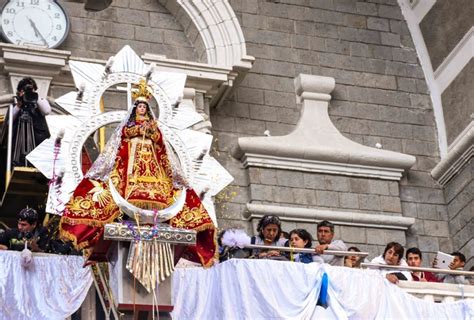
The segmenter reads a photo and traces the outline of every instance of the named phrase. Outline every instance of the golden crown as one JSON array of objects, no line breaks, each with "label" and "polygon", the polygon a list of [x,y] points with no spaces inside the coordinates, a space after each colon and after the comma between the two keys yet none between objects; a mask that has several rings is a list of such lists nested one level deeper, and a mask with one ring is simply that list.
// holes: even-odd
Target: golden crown
[{"label": "golden crown", "polygon": [[148,102],[151,99],[152,95],[152,91],[150,87],[149,87],[144,79],[141,79],[138,84],[133,84],[132,87],[132,97],[135,101],[138,100],[144,101]]}]

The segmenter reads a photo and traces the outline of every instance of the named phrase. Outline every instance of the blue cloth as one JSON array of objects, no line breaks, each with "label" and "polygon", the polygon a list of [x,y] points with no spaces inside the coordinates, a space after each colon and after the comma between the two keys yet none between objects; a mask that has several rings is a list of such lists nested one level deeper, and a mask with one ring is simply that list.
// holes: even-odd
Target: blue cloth
[{"label": "blue cloth", "polygon": [[305,263],[311,263],[313,262],[313,258],[311,254],[307,253],[300,253],[299,257],[300,261],[300,262]]},{"label": "blue cloth", "polygon": [[324,272],[322,276],[321,282],[321,286],[319,292],[319,299],[318,297],[317,305],[324,307],[322,308],[327,308],[328,306],[328,293],[329,281],[328,276],[326,272]]}]

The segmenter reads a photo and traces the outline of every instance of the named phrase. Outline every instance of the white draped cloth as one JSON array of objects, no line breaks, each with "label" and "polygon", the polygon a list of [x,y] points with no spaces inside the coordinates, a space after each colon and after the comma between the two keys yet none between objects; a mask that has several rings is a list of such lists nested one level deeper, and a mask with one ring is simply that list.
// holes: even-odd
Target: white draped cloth
[{"label": "white draped cloth", "polygon": [[33,263],[26,268],[22,267],[20,259],[20,252],[10,251],[0,251],[0,319],[10,319],[21,320],[26,319],[45,320],[64,319],[68,317],[80,307],[84,300],[92,283],[92,274],[89,267],[83,269],[84,259],[80,256],[68,256],[44,254],[33,254]]},{"label": "white draped cloth", "polygon": [[[474,300],[465,300],[449,303],[433,303],[416,298],[389,282],[377,271],[334,267],[327,264],[312,263],[308,264],[266,260],[255,260],[231,259],[210,269],[194,268],[178,268],[173,275],[173,296],[174,310],[172,314],[174,319],[470,319],[474,317]],[[328,309],[316,306],[321,286],[321,279],[324,272],[329,276]]]}]

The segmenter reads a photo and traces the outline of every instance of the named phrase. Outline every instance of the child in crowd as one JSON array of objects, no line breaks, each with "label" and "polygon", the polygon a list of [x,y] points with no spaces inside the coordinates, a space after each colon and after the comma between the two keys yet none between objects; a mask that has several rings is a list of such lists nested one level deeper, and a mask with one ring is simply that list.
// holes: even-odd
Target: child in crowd
[{"label": "child in crowd", "polygon": [[[295,229],[290,232],[290,239],[289,243],[290,247],[297,248],[312,248],[312,238],[310,233],[304,229]],[[316,262],[323,263],[323,259],[319,256],[314,254],[308,253],[296,253],[290,252],[290,260],[292,261],[306,263]]]},{"label": "child in crowd", "polygon": [[[403,258],[404,250],[402,245],[396,242],[389,242],[384,251],[383,255],[379,256],[375,258],[370,262],[383,265],[391,265],[408,266],[406,262]],[[392,283],[396,284],[400,280],[407,280],[411,281],[412,279],[410,272],[406,271],[399,271],[387,269],[380,269],[381,273]]]},{"label": "child in crowd", "polygon": [[[257,226],[258,235],[251,238],[251,244],[263,245],[271,247],[272,246],[284,246],[287,241],[286,239],[280,237],[281,233],[281,224],[280,219],[276,216],[268,215],[264,215],[260,220]],[[252,257],[257,258],[264,258],[278,260],[287,260],[285,256],[280,253],[280,251],[271,249],[267,250],[255,249],[252,252]]]},{"label": "child in crowd", "polygon": [[[351,268],[359,268],[361,263],[362,262],[360,257],[353,255],[355,256],[346,256],[344,259],[344,266]],[[360,249],[354,246],[348,248],[348,251],[357,252],[361,252]]]}]

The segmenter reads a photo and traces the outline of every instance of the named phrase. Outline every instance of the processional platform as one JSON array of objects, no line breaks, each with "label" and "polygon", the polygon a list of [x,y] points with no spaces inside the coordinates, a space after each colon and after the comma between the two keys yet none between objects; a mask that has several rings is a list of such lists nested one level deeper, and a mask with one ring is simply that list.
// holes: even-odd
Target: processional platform
[{"label": "processional platform", "polygon": [[[147,225],[142,226],[120,223],[105,224],[103,239],[111,243],[108,249],[107,258],[109,265],[109,276],[108,283],[112,292],[111,301],[119,311],[138,310],[150,310],[157,308],[162,312],[170,312],[174,309],[171,300],[172,280],[171,273],[173,272],[175,263],[174,254],[176,246],[187,246],[196,244],[196,231],[176,228],[165,225],[151,226]],[[159,284],[152,290],[145,288],[131,271],[132,265],[141,262],[141,268],[149,268],[150,274],[154,273],[158,274],[156,280]],[[160,245],[165,249],[156,251],[150,250],[146,251],[143,247]],[[142,249],[137,247],[143,245]]]}]

